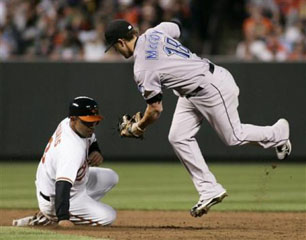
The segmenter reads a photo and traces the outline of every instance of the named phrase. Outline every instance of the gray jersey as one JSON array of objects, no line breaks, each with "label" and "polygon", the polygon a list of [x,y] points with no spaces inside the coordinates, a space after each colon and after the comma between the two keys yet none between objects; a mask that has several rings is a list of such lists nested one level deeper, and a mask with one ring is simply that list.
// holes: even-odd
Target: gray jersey
[{"label": "gray jersey", "polygon": [[[289,123],[283,119],[271,126],[257,126],[250,124],[242,124],[237,110],[239,102],[238,100],[239,90],[231,73],[224,68],[216,65],[209,70],[209,60],[201,59],[179,43],[175,38],[179,37],[180,31],[176,23],[162,23],[154,28],[148,30],[142,35],[138,39],[134,53],[135,62],[134,67],[135,80],[145,100],[148,100],[162,92],[163,88],[173,89],[179,96],[189,95],[197,97],[179,97],[177,103],[168,137],[169,141],[178,157],[186,168],[200,196],[200,200],[191,210],[191,215],[195,217],[202,216],[213,205],[220,202],[226,195],[226,191],[210,171],[201,152],[195,136],[198,132],[205,118],[227,145],[242,145],[248,143],[256,143],[264,148],[282,146],[286,144],[286,149],[291,149],[289,139]],[[205,90],[201,91],[197,87],[201,87]]]},{"label": "gray jersey", "polygon": [[134,62],[134,78],[138,86],[139,91],[141,92],[145,100],[147,100],[162,92],[162,88],[171,89],[178,95],[181,96],[188,94],[200,86],[204,86],[206,83],[204,77],[209,68],[208,60],[202,59],[181,44],[181,43],[174,39],[180,37],[180,30],[177,24],[169,22],[164,22],[154,27],[149,29],[138,38],[134,53],[135,64]]}]

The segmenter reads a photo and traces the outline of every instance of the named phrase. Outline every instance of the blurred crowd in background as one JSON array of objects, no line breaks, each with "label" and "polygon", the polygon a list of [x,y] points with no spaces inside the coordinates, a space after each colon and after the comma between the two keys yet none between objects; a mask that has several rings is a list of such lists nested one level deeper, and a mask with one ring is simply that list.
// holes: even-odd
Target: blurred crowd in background
[{"label": "blurred crowd in background", "polygon": [[180,19],[183,27],[181,41],[194,52],[203,57],[212,56],[228,56],[234,59],[268,61],[293,61],[306,60],[306,0],[0,0],[0,60],[36,60],[73,61],[114,61],[122,59],[114,50],[105,55],[104,29],[109,21],[119,18],[124,18],[136,27],[141,33],[163,21],[169,21],[174,18]]},{"label": "blurred crowd in background", "polygon": [[251,0],[246,3],[247,18],[244,19],[242,27],[244,40],[238,44],[236,53],[238,58],[249,60],[256,59],[264,61],[269,61],[274,60],[278,61],[293,60],[306,60],[306,0]]}]

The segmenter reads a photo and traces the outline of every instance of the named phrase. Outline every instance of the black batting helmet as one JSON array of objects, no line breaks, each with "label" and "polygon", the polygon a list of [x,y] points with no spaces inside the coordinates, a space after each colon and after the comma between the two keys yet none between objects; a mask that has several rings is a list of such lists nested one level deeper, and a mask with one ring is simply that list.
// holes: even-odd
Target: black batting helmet
[{"label": "black batting helmet", "polygon": [[69,117],[74,116],[78,116],[82,121],[89,122],[93,122],[100,121],[104,118],[99,113],[98,105],[96,101],[93,99],[89,97],[85,96],[80,96],[73,99],[69,106]]}]

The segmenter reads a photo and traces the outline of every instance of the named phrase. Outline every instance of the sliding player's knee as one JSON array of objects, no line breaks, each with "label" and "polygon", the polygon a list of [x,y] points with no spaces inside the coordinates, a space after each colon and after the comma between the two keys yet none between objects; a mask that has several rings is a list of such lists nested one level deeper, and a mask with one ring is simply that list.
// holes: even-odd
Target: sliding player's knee
[{"label": "sliding player's knee", "polygon": [[111,175],[110,173],[111,177],[111,183],[113,186],[117,185],[119,181],[119,177],[117,173],[113,170],[111,170]]},{"label": "sliding player's knee", "polygon": [[109,209],[105,210],[104,209],[104,213],[103,216],[99,222],[99,224],[104,226],[111,225],[116,219],[117,215],[115,210],[110,207]]},{"label": "sliding player's knee", "polygon": [[[104,177],[103,175],[104,178],[101,179],[101,181],[105,181],[105,185],[106,184],[111,187],[114,187],[119,182],[119,178],[118,174],[113,170],[108,168],[106,169],[104,169],[103,173]],[[103,179],[106,178],[107,180]]]},{"label": "sliding player's knee", "polygon": [[106,169],[104,169],[103,175],[104,173],[104,178],[105,178],[108,180],[102,179],[102,181],[105,181],[104,184],[108,184],[106,185],[112,188],[119,182],[119,178],[118,174],[113,170],[108,168]]}]

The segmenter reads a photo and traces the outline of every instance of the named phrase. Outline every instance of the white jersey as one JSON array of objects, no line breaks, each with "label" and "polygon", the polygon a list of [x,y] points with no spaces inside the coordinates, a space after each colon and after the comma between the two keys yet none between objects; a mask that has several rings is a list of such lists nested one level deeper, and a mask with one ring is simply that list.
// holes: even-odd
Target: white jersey
[{"label": "white jersey", "polygon": [[73,131],[70,126],[70,119],[66,117],[58,126],[56,130],[50,139],[45,149],[45,151],[37,170],[36,177],[36,183],[37,189],[45,195],[53,197],[55,196],[55,185],[56,181],[62,180],[70,182],[72,185],[70,197],[73,197],[77,191],[80,191],[85,189],[88,178],[88,165],[87,160],[89,147],[96,139],[94,134],[89,138],[82,138]]},{"label": "white jersey", "polygon": [[147,100],[162,92],[162,88],[171,89],[178,95],[183,96],[189,94],[199,86],[203,87],[206,83],[204,78],[205,74],[209,69],[209,63],[207,59],[202,59],[188,49],[184,47],[181,43],[174,39],[180,37],[180,31],[177,24],[169,22],[164,22],[148,30],[138,38],[134,52],[134,57],[135,61],[134,66],[134,78],[138,86],[139,91],[141,92],[145,100]]}]

